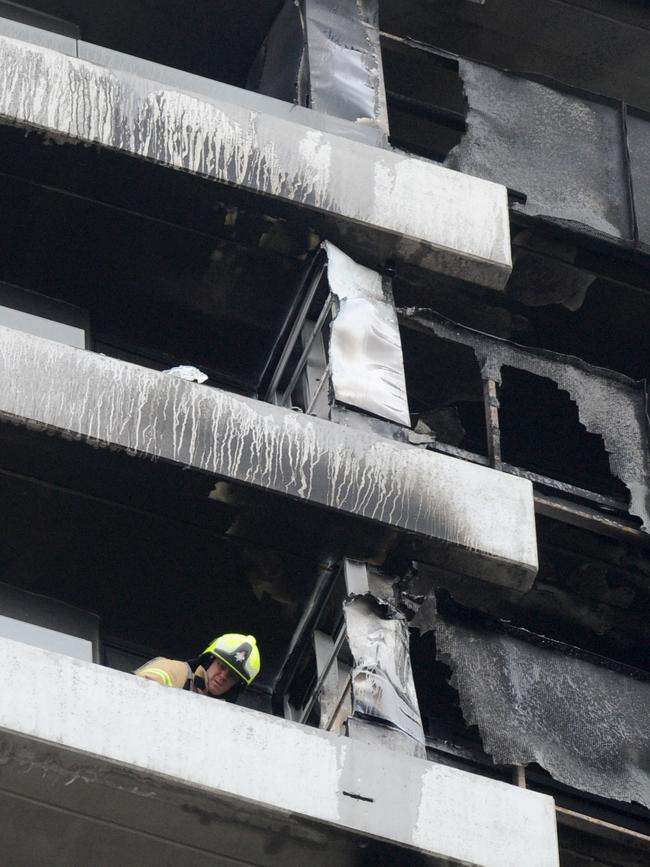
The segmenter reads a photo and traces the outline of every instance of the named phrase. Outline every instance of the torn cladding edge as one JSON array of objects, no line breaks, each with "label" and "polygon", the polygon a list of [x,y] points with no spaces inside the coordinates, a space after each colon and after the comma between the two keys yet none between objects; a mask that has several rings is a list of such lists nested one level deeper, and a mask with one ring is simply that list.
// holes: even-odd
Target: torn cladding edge
[{"label": "torn cladding edge", "polygon": [[509,366],[555,382],[558,388],[567,393],[577,408],[580,421],[588,432],[601,436],[608,455],[612,473],[620,479],[630,492],[629,513],[641,519],[646,533],[650,527],[650,441],[646,403],[645,381],[638,382],[620,374],[590,365],[580,359],[544,350],[535,350],[468,328],[445,318],[431,309],[410,307],[397,310],[398,315],[403,322],[442,339],[467,346],[474,350],[482,375],[500,384],[502,367]]},{"label": "torn cladding edge", "polygon": [[425,738],[410,661],[408,622],[393,604],[369,591],[363,594],[352,593],[347,596],[343,604],[348,641],[354,664],[352,675],[353,716],[388,726],[406,735],[424,749]]},{"label": "torn cladding edge", "polygon": [[[650,705],[650,684],[646,678],[632,677],[548,645],[526,640],[517,635],[462,620],[449,619],[438,611],[434,593],[426,594],[409,625],[423,634],[431,631],[435,633],[437,659],[452,671],[451,686],[457,691],[464,720],[468,726],[477,725],[483,747],[496,765],[521,766],[537,763],[560,783],[606,798],[650,807],[650,775],[642,760],[650,748],[650,734],[645,723]],[[611,704],[615,697],[617,724],[614,731],[611,725]]]}]

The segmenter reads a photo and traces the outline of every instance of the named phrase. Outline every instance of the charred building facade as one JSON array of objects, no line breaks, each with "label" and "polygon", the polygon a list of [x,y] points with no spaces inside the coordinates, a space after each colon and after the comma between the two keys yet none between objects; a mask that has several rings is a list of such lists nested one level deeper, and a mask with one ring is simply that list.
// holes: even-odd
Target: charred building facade
[{"label": "charred building facade", "polygon": [[[650,367],[650,9],[631,0],[113,0],[0,0],[0,683],[0,843],[7,867],[307,865],[474,865],[478,867],[642,867],[650,855],[650,467],[647,379]],[[263,672],[234,705],[140,681],[130,673],[150,657],[190,658],[222,631],[257,635]]]}]

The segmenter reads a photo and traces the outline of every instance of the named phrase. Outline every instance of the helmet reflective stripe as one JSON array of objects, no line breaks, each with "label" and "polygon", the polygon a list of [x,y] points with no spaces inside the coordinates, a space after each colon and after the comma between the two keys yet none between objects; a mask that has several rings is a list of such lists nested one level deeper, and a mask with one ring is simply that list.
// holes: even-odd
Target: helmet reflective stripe
[{"label": "helmet reflective stripe", "polygon": [[254,636],[235,633],[219,636],[205,649],[204,653],[220,660],[232,670],[248,686],[260,671],[260,653]]},{"label": "helmet reflective stripe", "polygon": [[161,677],[163,685],[171,686],[173,685],[172,680],[169,674],[165,671],[161,669],[150,667],[151,668],[142,669],[137,673],[144,675],[149,673]]}]

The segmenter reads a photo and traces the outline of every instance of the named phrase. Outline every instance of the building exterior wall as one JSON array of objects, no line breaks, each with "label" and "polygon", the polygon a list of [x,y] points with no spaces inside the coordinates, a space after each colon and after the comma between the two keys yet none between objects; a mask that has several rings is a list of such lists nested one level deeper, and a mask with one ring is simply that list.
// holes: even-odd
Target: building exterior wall
[{"label": "building exterior wall", "polygon": [[[633,266],[644,251],[634,202],[644,203],[643,174],[629,157],[627,121],[631,124],[632,157],[643,150],[647,122],[625,107],[599,109],[616,144],[621,183],[599,199],[597,220],[581,179],[562,161],[568,207],[555,213],[559,195],[522,136],[496,83],[508,80],[514,105],[522,92],[540,94],[550,118],[584,118],[585,100],[465,60],[456,65],[466,77],[467,117],[430,105],[427,112],[466,129],[448,164],[503,181],[497,184],[390,147],[376,2],[337,14],[337,29],[363,7],[363,25],[343,54],[322,20],[328,4],[312,3],[303,49],[312,48],[314,111],[84,42],[0,19],[0,124],[69,148],[86,148],[156,170],[163,186],[180,173],[209,185],[226,216],[209,257],[222,264],[224,238],[234,251],[230,272],[245,272],[252,253],[268,246],[303,274],[267,365],[307,357],[319,327],[320,355],[308,357],[328,418],[313,415],[313,402],[292,406],[295,382],[277,367],[273,388],[244,395],[178,376],[188,365],[161,371],[89,350],[90,317],[82,317],[77,348],[0,325],[0,428],[36,435],[116,452],[124,462],[147,458],[154,468],[184,468],[207,482],[199,497],[216,510],[198,529],[214,552],[236,551],[230,573],[217,561],[204,605],[230,612],[228,594],[262,603],[271,639],[284,644],[284,659],[266,692],[249,700],[272,714],[161,687],[120,672],[0,637],[0,811],[6,810],[11,867],[45,865],[57,826],[61,839],[55,867],[119,864],[230,867],[236,865],[532,867],[577,867],[570,845],[559,855],[554,798],[525,787],[528,757],[534,785],[564,798],[599,797],[596,809],[619,811],[630,821],[648,821],[638,708],[646,704],[648,674],[625,662],[641,645],[639,621],[647,604],[647,384],[546,348],[514,346],[526,307],[550,306],[549,321],[562,323],[590,300],[596,268],[617,269],[610,243],[625,242]],[[499,396],[505,369],[543,379],[577,408],[574,428],[598,440],[606,492],[559,480],[502,460]],[[438,349],[450,389],[412,409],[400,326],[472,356],[477,380],[468,385]],[[561,735],[544,680],[553,665],[510,667],[519,641],[543,647],[520,658],[549,659],[573,687],[567,655],[594,679],[562,713]],[[591,701],[598,690],[611,697],[627,675],[635,697],[617,730],[626,742],[594,751],[579,737],[585,713],[608,733],[618,705]],[[526,219],[534,280],[512,301],[511,219]],[[440,410],[461,428],[459,405],[486,434],[481,455],[448,442],[430,417]],[[69,463],[52,483],[41,459],[28,477],[12,451],[0,473],[74,494],[80,483]],[[226,264],[212,283],[203,274],[199,306],[240,304]],[[345,63],[357,63],[363,117],[352,99],[338,118],[336,87],[346,89]],[[412,645],[415,630],[436,636],[424,677],[416,684]],[[445,302],[472,321],[462,326],[426,307],[394,307],[398,293],[421,304]],[[417,701],[430,692],[447,728],[432,736]],[[561,122],[537,148],[556,169],[565,132]],[[49,590],[53,599],[78,591],[62,557]],[[188,609],[195,605],[193,579],[179,566],[173,590]],[[19,574],[20,620],[29,618],[30,564]],[[586,228],[597,251],[586,274],[576,251]],[[620,753],[631,757],[614,792],[606,762]],[[548,243],[533,236],[541,216],[563,236]],[[156,511],[155,497],[171,495],[167,480],[132,512]],[[506,658],[484,674],[490,635]],[[352,553],[351,535],[375,539],[367,558]],[[603,635],[624,659],[602,658],[593,650]],[[543,521],[580,528],[576,544]],[[100,658],[101,617],[93,619],[93,659]],[[612,145],[598,141],[599,184]],[[541,190],[540,206],[522,190],[533,176]],[[523,753],[513,744],[514,715],[519,713]],[[624,213],[625,231],[612,231],[613,207]],[[181,509],[206,517],[187,493]],[[125,666],[143,649],[124,643]],[[633,831],[637,848],[650,848],[650,836]],[[565,585],[548,583],[572,561]],[[173,627],[174,612],[167,612],[158,636]],[[176,310],[187,311],[180,277]],[[23,824],[34,828],[31,841],[14,830]],[[596,867],[637,865],[603,858]],[[602,753],[598,774],[582,773]],[[121,589],[114,606],[134,604]],[[632,790],[634,804],[613,801]],[[106,503],[94,488],[87,501]],[[8,543],[0,564],[14,556]],[[453,725],[465,727],[457,744]]]}]

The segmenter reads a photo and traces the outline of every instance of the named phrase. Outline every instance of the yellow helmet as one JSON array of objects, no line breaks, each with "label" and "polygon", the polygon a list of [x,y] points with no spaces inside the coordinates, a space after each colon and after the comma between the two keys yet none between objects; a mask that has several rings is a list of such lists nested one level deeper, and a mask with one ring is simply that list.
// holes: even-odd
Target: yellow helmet
[{"label": "yellow helmet", "polygon": [[218,636],[202,653],[217,658],[234,671],[245,684],[249,685],[258,674],[261,666],[259,650],[254,636],[234,633]]}]

